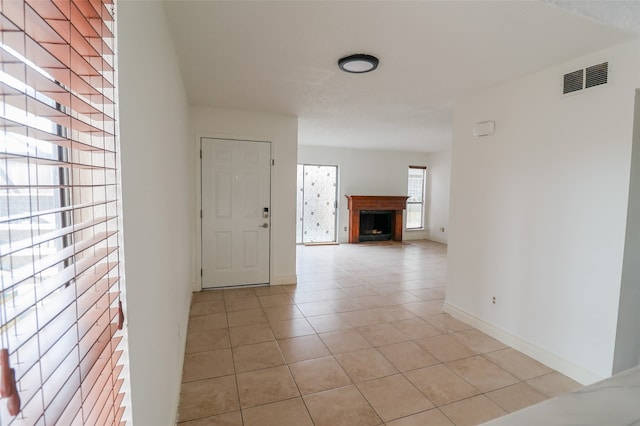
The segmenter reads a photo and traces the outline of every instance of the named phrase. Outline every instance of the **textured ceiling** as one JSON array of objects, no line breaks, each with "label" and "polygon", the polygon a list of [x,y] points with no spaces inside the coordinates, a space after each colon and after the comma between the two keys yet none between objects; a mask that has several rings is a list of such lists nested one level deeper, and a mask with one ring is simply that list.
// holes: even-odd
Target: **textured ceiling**
[{"label": "textured ceiling", "polygon": [[[190,104],[295,115],[299,117],[299,144],[362,148],[411,150],[428,152],[451,149],[451,115],[456,100],[470,93],[578,56],[629,40],[638,35],[625,28],[616,28],[556,5],[543,2],[501,1],[375,1],[371,2],[329,1],[165,1],[168,19],[173,35]],[[352,75],[340,71],[336,63],[339,58],[354,53],[374,54],[381,60],[378,69],[369,74]]]}]

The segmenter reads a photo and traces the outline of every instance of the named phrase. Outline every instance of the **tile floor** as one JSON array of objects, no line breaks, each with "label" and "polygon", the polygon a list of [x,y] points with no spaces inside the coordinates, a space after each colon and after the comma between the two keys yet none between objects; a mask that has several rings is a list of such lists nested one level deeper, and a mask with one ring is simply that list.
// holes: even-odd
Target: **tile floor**
[{"label": "tile floor", "polygon": [[179,426],[231,425],[294,426],[313,425],[403,425],[475,425],[577,388],[579,384],[444,313],[442,309],[446,280],[446,246],[428,241],[413,241],[404,243],[382,243],[351,245],[298,247],[298,285],[219,290],[194,293],[189,325],[179,411]]}]

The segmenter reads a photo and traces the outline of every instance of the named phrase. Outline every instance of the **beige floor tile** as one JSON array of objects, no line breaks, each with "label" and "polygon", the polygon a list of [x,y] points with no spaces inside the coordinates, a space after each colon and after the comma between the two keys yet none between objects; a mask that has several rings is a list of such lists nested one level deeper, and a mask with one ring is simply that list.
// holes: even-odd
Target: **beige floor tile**
[{"label": "beige floor tile", "polygon": [[440,307],[430,302],[426,301],[404,304],[403,308],[421,317],[423,317],[441,314],[442,312]]},{"label": "beige floor tile", "polygon": [[416,344],[416,343],[408,341],[409,342],[402,342],[386,346],[382,346],[377,348],[380,353],[400,371],[403,372],[425,367],[439,363],[439,361]]},{"label": "beige floor tile", "polygon": [[269,322],[274,322],[297,318],[302,318],[303,316],[302,312],[298,309],[296,305],[283,305],[264,309],[264,312]]},{"label": "beige floor tile", "polygon": [[480,394],[478,390],[442,364],[436,365],[404,373],[405,376],[431,401],[438,406],[447,404]]},{"label": "beige floor tile", "polygon": [[255,309],[236,311],[227,312],[228,326],[233,327],[249,325],[254,324],[264,324],[268,322],[264,312],[260,307],[259,309]]},{"label": "beige floor tile", "polygon": [[384,323],[380,324],[372,325],[357,328],[357,330],[369,343],[375,347],[396,343],[409,340],[409,338],[399,331],[392,325],[388,323]]},{"label": "beige floor tile", "polygon": [[224,301],[224,295],[222,291],[216,290],[206,290],[204,291],[192,292],[192,303],[200,303],[213,302]]},{"label": "beige floor tile", "polygon": [[228,329],[221,329],[217,330],[212,330],[200,332],[192,332],[187,334],[186,351],[187,354],[202,352],[206,352],[230,347],[229,333]]},{"label": "beige floor tile", "polygon": [[191,354],[186,354],[184,362],[182,381],[187,382],[229,375],[235,373],[232,355],[230,349],[222,349],[208,352],[202,352]]},{"label": "beige floor tile", "polygon": [[439,409],[435,408],[430,410],[415,414],[390,422],[386,423],[387,426],[454,426],[454,425]]},{"label": "beige floor tile", "polygon": [[450,419],[454,422],[456,426],[472,426],[477,425],[507,414],[503,409],[483,395],[479,395],[474,397],[441,407],[440,410]]},{"label": "beige floor tile", "polygon": [[351,330],[344,330],[320,334],[320,337],[332,354],[337,354],[356,351],[370,348],[372,347],[366,340],[366,339],[355,330],[349,329]]},{"label": "beige floor tile", "polygon": [[179,411],[179,420],[183,421],[199,419],[237,410],[239,409],[238,396],[235,377],[231,375],[217,378],[196,381],[182,384]]},{"label": "beige floor tile", "polygon": [[315,301],[317,302],[303,303],[298,303],[297,305],[301,312],[306,316],[315,316],[320,315],[331,314],[336,312],[330,304],[325,301]]},{"label": "beige floor tile", "polygon": [[386,422],[395,419],[420,412],[435,407],[432,403],[402,375],[398,375],[390,376],[361,383],[357,385],[363,395],[374,409],[380,418]]},{"label": "beige floor tile", "polygon": [[518,379],[484,358],[479,356],[475,356],[450,362],[445,365],[452,370],[478,389],[482,392],[487,392],[517,383]]},{"label": "beige floor tile", "polygon": [[424,301],[428,301],[436,299],[441,299],[445,298],[446,288],[444,287],[438,287],[436,288],[432,288],[415,290],[411,290],[410,292]]},{"label": "beige floor tile", "polygon": [[508,412],[513,412],[543,401],[549,398],[526,383],[521,382],[516,384],[487,393],[486,396]]},{"label": "beige floor tile", "polygon": [[233,299],[248,298],[252,298],[256,296],[254,288],[232,288],[223,290],[224,297],[226,301]]},{"label": "beige floor tile", "polygon": [[241,297],[237,298],[225,299],[226,310],[227,312],[236,311],[255,309],[262,308],[256,296],[249,296],[247,297]]},{"label": "beige floor tile", "polygon": [[472,329],[455,333],[452,335],[463,344],[478,353],[484,353],[491,352],[507,348],[507,346],[495,339],[478,330]]},{"label": "beige floor tile", "polygon": [[284,320],[270,323],[274,336],[278,339],[282,339],[307,335],[315,334],[315,330],[313,328],[305,318],[294,318],[296,319]]},{"label": "beige floor tile", "polygon": [[286,292],[283,286],[276,285],[274,286],[266,286],[258,287],[254,288],[254,292],[256,296],[263,296],[281,294],[285,294]]},{"label": "beige floor tile", "polygon": [[275,340],[273,333],[269,324],[252,324],[252,325],[233,327],[229,329],[231,342],[231,346],[237,346]]},{"label": "beige floor tile", "polygon": [[405,309],[401,306],[386,306],[388,307],[377,308],[376,310],[384,322],[391,322],[411,319],[417,317],[413,313]]},{"label": "beige floor tile", "polygon": [[357,389],[352,385],[341,388],[334,389],[314,394],[304,396],[303,398],[314,422],[315,426],[352,426],[357,425],[361,426],[378,425],[382,422],[373,409]]},{"label": "beige floor tile", "polygon": [[484,356],[495,364],[522,380],[527,380],[553,372],[553,370],[525,355],[511,348],[505,349],[485,354]]},{"label": "beige floor tile", "polygon": [[237,374],[238,389],[241,407],[245,408],[284,400],[300,396],[296,385],[286,365],[271,368],[242,373]]},{"label": "beige floor tile", "polygon": [[319,290],[318,293],[326,300],[334,300],[343,298],[352,297],[347,292],[340,288],[341,289],[335,289]]},{"label": "beige floor tile", "polygon": [[473,328],[469,325],[450,316],[449,314],[444,313],[437,315],[432,315],[425,318],[427,321],[437,328],[446,333],[451,333],[466,330]]},{"label": "beige floor tile", "polygon": [[351,325],[347,322],[338,314],[327,314],[317,316],[307,317],[307,319],[316,331],[318,333],[323,333],[340,330],[351,328]]},{"label": "beige floor tile", "polygon": [[242,416],[240,411],[236,411],[229,413],[222,414],[215,416],[207,417],[202,419],[178,423],[178,426],[243,426],[243,421]]},{"label": "beige floor tile", "polygon": [[[359,283],[360,285],[348,286],[346,287],[341,283],[344,291],[351,297],[369,296],[374,295],[379,295],[379,293],[372,288]],[[359,282],[355,282],[353,283],[357,283]]]},{"label": "beige floor tile", "polygon": [[416,340],[415,342],[430,353],[440,361],[443,362],[451,361],[476,355],[477,353],[461,343],[452,336],[447,334]]},{"label": "beige floor tile", "polygon": [[384,322],[383,318],[379,313],[377,309],[367,309],[363,310],[353,311],[341,313],[341,316],[353,327],[360,327],[370,325],[378,324]]},{"label": "beige floor tile", "polygon": [[290,297],[294,300],[294,302],[298,304],[303,303],[316,302],[320,301],[324,301],[323,297],[315,291],[307,290],[306,291],[298,289],[294,292],[290,293]]},{"label": "beige floor tile", "polygon": [[576,390],[583,386],[558,372],[554,372],[527,381],[527,383],[547,396],[552,397]]},{"label": "beige floor tile", "polygon": [[373,349],[364,350],[335,355],[336,359],[347,373],[354,383],[370,380],[394,374],[398,372],[393,365],[386,360],[377,350]]},{"label": "beige floor tile", "polygon": [[194,316],[190,318],[188,326],[188,330],[191,332],[204,331],[216,329],[223,329],[228,327],[227,318],[226,313],[217,313],[215,314],[209,314]]},{"label": "beige floor tile", "polygon": [[225,313],[225,302],[222,300],[218,300],[212,302],[192,303],[190,311],[190,317],[201,315],[206,315],[220,313]]},{"label": "beige floor tile", "polygon": [[288,363],[292,363],[305,360],[318,358],[329,355],[331,354],[323,342],[315,333],[314,335],[304,336],[281,340],[278,343],[285,358]]},{"label": "beige floor tile", "polygon": [[327,357],[319,358],[295,363],[289,365],[292,374],[296,382],[301,393],[304,395],[345,386],[351,384],[351,381],[345,372],[332,355]]},{"label": "beige floor tile", "polygon": [[273,367],[286,364],[278,345],[274,340],[269,342],[233,347],[233,362],[237,373]]},{"label": "beige floor tile", "polygon": [[290,296],[286,294],[280,294],[265,296],[258,296],[258,301],[259,299],[260,305],[264,308],[268,308],[278,306],[283,306],[290,305],[294,303]]},{"label": "beige floor tile", "polygon": [[413,340],[440,335],[442,334],[442,332],[421,318],[414,318],[393,322],[392,325],[409,338]]},{"label": "beige floor tile", "polygon": [[244,421],[244,426],[314,426],[312,422],[305,405],[301,398],[295,398],[242,410]]}]

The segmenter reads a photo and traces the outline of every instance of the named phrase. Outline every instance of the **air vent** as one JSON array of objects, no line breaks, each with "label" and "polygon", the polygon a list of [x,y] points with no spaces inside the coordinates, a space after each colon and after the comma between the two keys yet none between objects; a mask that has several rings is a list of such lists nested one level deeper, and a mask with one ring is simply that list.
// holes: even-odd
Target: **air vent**
[{"label": "air vent", "polygon": [[606,84],[608,80],[608,61],[603,63],[586,68],[585,78],[585,88],[588,88],[604,84]]},{"label": "air vent", "polygon": [[567,94],[573,92],[578,91],[583,89],[584,70],[578,70],[564,75],[563,94]]},{"label": "air vent", "polygon": [[564,75],[563,80],[563,94],[566,94],[608,83],[608,62],[603,62],[603,63],[591,66],[584,69],[578,70]]}]

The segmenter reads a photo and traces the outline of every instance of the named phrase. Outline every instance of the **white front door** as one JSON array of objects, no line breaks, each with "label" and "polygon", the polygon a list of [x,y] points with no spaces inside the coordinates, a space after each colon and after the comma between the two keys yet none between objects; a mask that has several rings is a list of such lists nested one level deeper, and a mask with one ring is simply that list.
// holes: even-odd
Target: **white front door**
[{"label": "white front door", "polygon": [[202,237],[202,287],[206,288],[269,283],[270,245],[270,175],[271,165],[270,142],[263,142],[201,138]]}]

